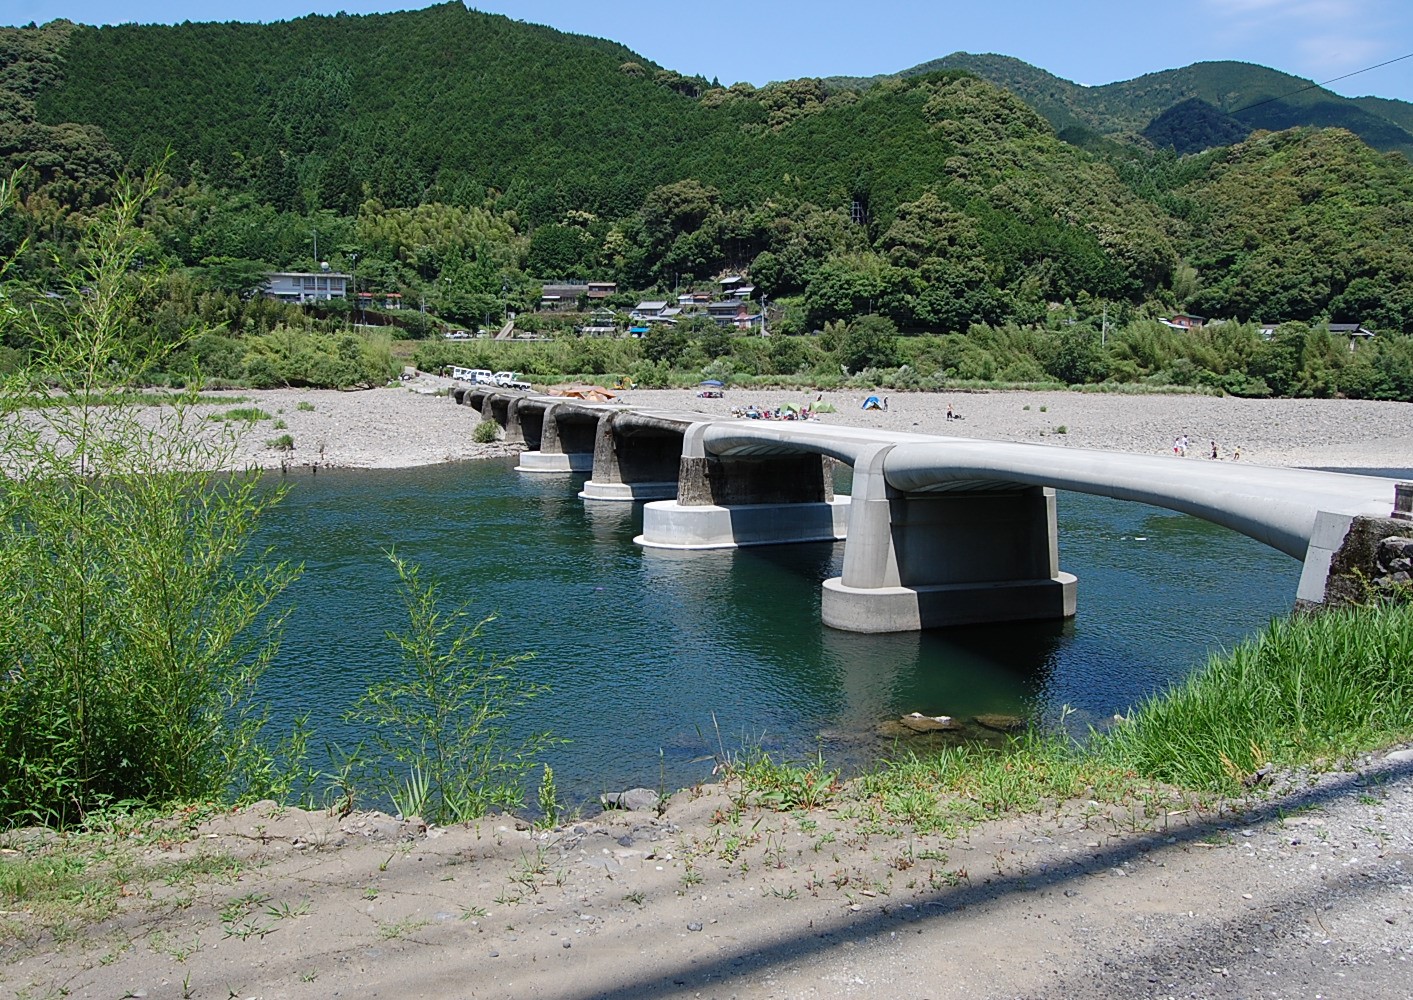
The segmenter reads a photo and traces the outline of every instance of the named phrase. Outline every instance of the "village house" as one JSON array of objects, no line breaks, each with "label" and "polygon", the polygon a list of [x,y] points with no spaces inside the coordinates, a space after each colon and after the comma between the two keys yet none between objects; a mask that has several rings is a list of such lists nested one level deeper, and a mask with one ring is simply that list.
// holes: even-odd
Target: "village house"
[{"label": "village house", "polygon": [[671,306],[664,300],[651,300],[640,302],[629,314],[629,319],[638,323],[647,322],[675,323],[682,312],[681,307]]},{"label": "village house", "polygon": [[[1350,352],[1355,351],[1361,343],[1367,342],[1376,336],[1375,332],[1364,328],[1361,323],[1327,323],[1327,329],[1332,336],[1343,336],[1347,338]],[[1260,323],[1259,328],[1259,333],[1262,339],[1269,340],[1273,338],[1279,329],[1281,323]]]},{"label": "village house", "polygon": [[1327,325],[1331,335],[1342,335],[1348,338],[1350,352],[1357,349],[1358,345],[1368,342],[1375,336],[1374,332],[1363,327],[1361,323],[1331,323]]},{"label": "village house", "polygon": [[345,298],[352,275],[324,270],[318,273],[298,272],[272,272],[265,275],[266,281],[263,292],[266,297],[289,303],[303,303]]},{"label": "village house", "polygon": [[387,310],[400,310],[402,306],[402,294],[396,293],[358,292],[356,296],[357,305],[360,309],[373,308],[379,308]]},{"label": "village house", "polygon": [[1185,330],[1192,330],[1202,328],[1207,322],[1207,318],[1185,313],[1179,313],[1168,319],[1160,319],[1162,324],[1174,329]]},{"label": "village house", "polygon": [[719,325],[734,327],[741,330],[747,330],[757,325],[761,319],[760,313],[753,313],[751,303],[744,299],[729,298],[707,304],[707,315]]},{"label": "village house", "polygon": [[618,331],[616,314],[611,309],[601,308],[591,312],[588,322],[580,326],[577,331],[581,336],[598,337],[614,337]]},{"label": "village house", "polygon": [[586,283],[567,282],[569,283],[547,283],[542,286],[539,307],[540,311],[560,312],[576,310],[581,296],[587,296],[589,287]]}]

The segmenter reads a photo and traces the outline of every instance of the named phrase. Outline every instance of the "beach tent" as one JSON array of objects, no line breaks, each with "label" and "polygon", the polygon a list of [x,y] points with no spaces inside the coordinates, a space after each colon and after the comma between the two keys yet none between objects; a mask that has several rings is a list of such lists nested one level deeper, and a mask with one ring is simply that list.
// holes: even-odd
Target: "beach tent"
[{"label": "beach tent", "polygon": [[878,396],[872,395],[865,399],[860,409],[869,410],[882,410],[883,406]]},{"label": "beach tent", "polygon": [[699,386],[706,388],[720,388],[724,387],[724,383],[720,380],[712,379],[708,379],[699,383]]}]

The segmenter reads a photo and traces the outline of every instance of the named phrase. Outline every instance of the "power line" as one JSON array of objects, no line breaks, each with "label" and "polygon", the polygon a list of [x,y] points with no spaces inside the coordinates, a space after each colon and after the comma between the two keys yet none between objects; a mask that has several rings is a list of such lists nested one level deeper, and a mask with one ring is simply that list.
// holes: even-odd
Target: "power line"
[{"label": "power line", "polygon": [[1283,95],[1273,97],[1227,112],[1231,117],[1248,110],[1291,97],[1309,90],[1320,88],[1332,83],[1347,79],[1375,69],[1381,68],[1413,57],[1413,52],[1389,60],[1342,75],[1320,83],[1313,83]]}]

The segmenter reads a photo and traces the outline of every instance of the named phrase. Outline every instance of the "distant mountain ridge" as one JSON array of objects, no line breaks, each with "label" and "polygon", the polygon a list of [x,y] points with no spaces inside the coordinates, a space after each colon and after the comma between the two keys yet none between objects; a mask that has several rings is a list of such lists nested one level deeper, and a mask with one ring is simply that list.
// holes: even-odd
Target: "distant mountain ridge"
[{"label": "distant mountain ridge", "polygon": [[[1376,97],[1346,98],[1316,86],[1312,81],[1254,64],[1231,61],[1202,62],[1095,87],[1083,86],[1009,56],[959,52],[903,70],[895,76],[908,77],[943,70],[964,70],[1011,91],[1043,115],[1058,132],[1094,135],[1132,141],[1176,106],[1198,99],[1232,120],[1222,134],[1248,133],[1260,129],[1276,131],[1297,126],[1338,127],[1351,131],[1377,150],[1401,152],[1413,159],[1413,103]],[[1213,132],[1213,121],[1209,115],[1191,119],[1196,130],[1191,136],[1169,124],[1160,134],[1180,152],[1200,151],[1200,135]],[[856,89],[872,85],[880,78],[830,78],[830,86]]]}]

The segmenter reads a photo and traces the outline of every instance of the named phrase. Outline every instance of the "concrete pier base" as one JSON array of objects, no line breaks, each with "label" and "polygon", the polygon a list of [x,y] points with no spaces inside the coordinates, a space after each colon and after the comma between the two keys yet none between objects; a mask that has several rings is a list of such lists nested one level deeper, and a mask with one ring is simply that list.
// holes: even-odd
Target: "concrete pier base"
[{"label": "concrete pier base", "polygon": [[850,497],[837,496],[825,502],[805,503],[723,505],[683,505],[675,501],[661,501],[647,504],[644,509],[643,533],[634,542],[649,548],[692,550],[839,540],[846,536]]},{"label": "concrete pier base", "polygon": [[617,502],[656,501],[676,497],[678,484],[675,480],[668,482],[599,482],[591,479],[585,483],[582,491],[578,494],[579,498],[588,501]]},{"label": "concrete pier base", "polygon": [[1011,621],[1061,619],[1075,615],[1077,583],[1075,575],[1059,572],[1054,579],[966,583],[901,587],[856,588],[845,585],[840,577],[824,581],[820,614],[825,625],[847,631],[866,633],[902,632],[969,624]]},{"label": "concrete pier base", "polygon": [[823,583],[821,616],[825,624],[842,630],[873,633],[897,632],[977,623],[1067,618],[1075,614],[1077,579],[1059,570],[1054,490],[1031,487],[974,488],[949,491],[906,493],[891,486],[882,471],[892,446],[884,444],[860,454],[854,464],[854,488],[842,574]]},{"label": "concrete pier base", "polygon": [[592,470],[593,460],[593,453],[562,453],[548,454],[538,451],[527,451],[520,454],[519,463],[515,468],[518,472],[535,474],[552,473],[588,472]]}]

